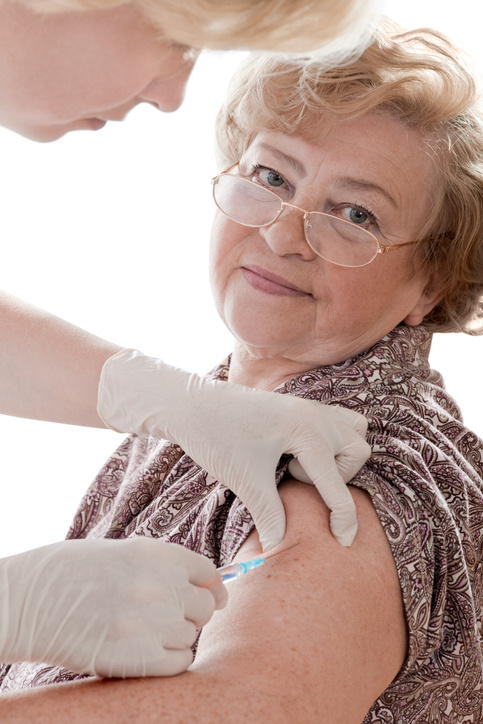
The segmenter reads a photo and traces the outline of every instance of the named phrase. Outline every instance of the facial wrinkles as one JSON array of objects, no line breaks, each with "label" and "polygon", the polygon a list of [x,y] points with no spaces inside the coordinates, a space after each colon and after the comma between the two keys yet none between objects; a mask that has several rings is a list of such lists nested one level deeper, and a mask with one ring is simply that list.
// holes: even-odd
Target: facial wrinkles
[{"label": "facial wrinkles", "polygon": [[[410,252],[407,248],[379,256],[367,267],[356,269],[338,267],[318,257],[302,259],[295,244],[290,248],[290,237],[286,235],[287,246],[266,243],[263,230],[239,230],[234,233],[239,240],[236,248],[237,264],[256,264],[309,292],[313,296],[286,300],[273,304],[273,299],[259,297],[240,286],[247,299],[255,324],[259,316],[267,323],[279,324],[282,307],[287,318],[279,327],[279,343],[264,347],[251,344],[248,335],[242,344],[248,357],[276,360],[274,378],[279,381],[285,370],[289,376],[318,365],[346,359],[372,345],[410,313],[423,290],[422,281],[415,279],[409,282],[405,271]],[[343,126],[339,135],[325,139],[321,146],[307,144],[299,139],[272,133],[259,135],[245,156],[247,160],[276,170],[292,182],[294,193],[282,198],[308,210],[327,210],[322,208],[341,179],[377,184],[390,194],[395,204],[375,189],[363,188],[335,194],[336,203],[347,201],[357,205],[359,195],[373,206],[383,221],[381,228],[393,238],[410,241],[423,215],[428,214],[430,176],[419,148],[419,137],[396,123],[389,122],[389,131],[375,132],[370,120],[353,125],[354,133]],[[276,233],[299,234],[305,241],[300,211],[290,210],[286,220],[281,220]],[[307,172],[302,181],[294,169],[277,162],[269,147],[278,146],[281,152],[299,159]],[[236,298],[230,302],[238,314]],[[293,214],[290,226],[286,221]]]},{"label": "facial wrinkles", "polygon": [[[338,169],[339,165],[337,155],[329,153],[326,159],[327,163],[318,168],[315,185],[324,187],[327,195],[336,194],[337,198],[346,197],[349,202],[363,206],[375,207],[376,216],[383,226],[387,226],[386,231],[394,231],[400,224],[398,217],[401,213],[403,202],[397,186],[392,181],[394,164],[392,158],[384,158],[381,149],[377,157],[373,157],[363,163],[360,160],[361,142],[344,140],[341,144],[345,173],[339,174]],[[381,187],[382,192],[376,188]],[[389,195],[393,201],[388,200]]]},{"label": "facial wrinkles", "polygon": [[[347,171],[344,175],[338,174],[337,164],[340,152],[334,153],[331,149],[331,138],[326,139],[327,148],[316,147],[319,152],[318,166],[308,163],[309,172],[303,183],[297,181],[294,197],[287,200],[309,211],[328,211],[324,206],[335,190],[337,199],[347,193],[348,199],[356,204],[361,195],[363,200],[369,200],[369,208],[374,206],[382,235],[386,240],[395,242],[413,240],[417,238],[417,230],[414,220],[424,208],[427,215],[428,200],[426,195],[417,192],[399,152],[385,144],[383,136],[379,141],[376,155],[368,159],[362,154],[364,162],[360,163],[359,158],[364,149],[364,144],[359,140],[342,139],[343,153]],[[270,149],[270,145],[262,142],[260,146]],[[407,135],[409,129],[404,129]],[[413,190],[408,194],[408,188]]]},{"label": "facial wrinkles", "polygon": [[[265,230],[254,230],[246,239],[245,251],[241,256],[242,265],[253,264],[283,279],[289,284],[294,285],[312,299],[314,292],[313,277],[316,270],[313,265],[308,264],[300,252],[308,251],[312,260],[317,257],[308,246],[304,236],[302,215],[298,210],[288,209],[282,217],[274,224],[271,232],[269,227]],[[276,235],[277,241],[273,240]]]},{"label": "facial wrinkles", "polygon": [[260,148],[265,149],[281,160],[286,162],[292,169],[295,173],[299,179],[303,179],[308,174],[303,164],[295,157],[289,154],[283,152],[275,146],[267,143],[261,142],[257,144]]},{"label": "facial wrinkles", "polygon": [[[395,148],[386,140],[384,132],[380,134],[375,152],[368,157],[365,153],[364,137],[353,140],[345,138],[340,140],[343,148],[343,156],[346,161],[347,174],[331,173],[331,167],[338,162],[337,154],[331,153],[331,136],[326,138],[327,150],[316,171],[312,187],[316,198],[322,188],[330,195],[331,191],[337,191],[341,186],[346,189],[355,202],[359,196],[372,202],[379,213],[382,234],[394,242],[416,239],[418,230],[413,221],[427,205],[427,196],[418,192],[411,176],[411,148],[405,150],[402,144]],[[417,146],[420,140],[417,133],[411,133],[410,129],[404,128],[404,134]],[[369,148],[374,146],[374,137],[369,137],[368,142]],[[338,133],[336,128],[332,135],[337,139]],[[429,179],[425,178],[425,182],[429,184]]]},{"label": "facial wrinkles", "polygon": [[[402,212],[402,199],[397,187],[390,181],[398,164],[393,151],[388,151],[386,158],[382,148],[378,148],[378,156],[367,166],[367,159],[358,169],[359,163],[358,158],[362,149],[360,142],[344,139],[343,143],[347,172],[340,175],[332,170],[335,162],[337,168],[340,154],[340,150],[335,153],[332,148],[332,137],[328,136],[322,145],[313,144],[319,159],[315,166],[313,156],[300,161],[295,158],[295,153],[291,154],[276,148],[274,144],[256,139],[245,155],[244,160],[247,168],[260,154],[260,148],[269,154],[267,165],[272,161],[277,171],[283,173],[276,164],[276,160],[285,161],[284,171],[289,166],[292,172],[289,177],[294,184],[294,195],[291,199],[283,196],[282,200],[292,203],[308,211],[327,211],[327,203],[336,192],[338,198],[345,191],[349,201],[355,201],[361,197],[374,202],[374,206],[384,211],[389,204],[393,207],[384,216],[390,219],[392,229],[385,229],[388,234],[392,231],[393,238],[397,239],[401,232],[395,230],[396,216],[394,210]],[[387,196],[395,197],[392,203]],[[337,138],[337,129],[332,136]],[[382,191],[376,190],[379,185]],[[272,189],[277,194],[277,188]],[[268,157],[262,155],[263,160]]]}]

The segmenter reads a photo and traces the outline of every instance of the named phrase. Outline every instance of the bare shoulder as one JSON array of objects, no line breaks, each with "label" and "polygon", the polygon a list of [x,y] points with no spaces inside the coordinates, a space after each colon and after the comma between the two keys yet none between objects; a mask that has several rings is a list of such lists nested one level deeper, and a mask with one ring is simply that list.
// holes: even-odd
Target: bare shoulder
[{"label": "bare shoulder", "polygon": [[[230,598],[226,610],[217,612],[202,634],[198,657],[194,669],[220,665],[220,661],[225,660],[227,675],[234,660],[238,674],[256,693],[261,683],[270,694],[283,702],[288,721],[325,722],[332,724],[359,724],[375,700],[390,683],[404,662],[407,645],[405,616],[396,568],[387,539],[367,493],[351,486],[358,512],[359,530],[352,547],[343,549],[332,536],[329,527],[329,512],[315,488],[292,480],[283,484],[280,490],[287,514],[286,545],[297,542],[297,546],[266,561],[264,566],[230,584]],[[262,551],[255,531],[247,540],[237,556],[237,560],[247,560]]]}]

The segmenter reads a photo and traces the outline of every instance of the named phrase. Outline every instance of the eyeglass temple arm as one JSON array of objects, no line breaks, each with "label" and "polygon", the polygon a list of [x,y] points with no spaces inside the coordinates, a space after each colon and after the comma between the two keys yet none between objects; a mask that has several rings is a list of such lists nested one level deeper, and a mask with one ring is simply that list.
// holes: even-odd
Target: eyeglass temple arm
[{"label": "eyeglass temple arm", "polygon": [[419,241],[415,241],[392,245],[379,245],[378,254],[383,254],[388,251],[395,250],[402,247],[416,244],[428,242],[436,239],[439,237],[433,236],[425,238]]}]

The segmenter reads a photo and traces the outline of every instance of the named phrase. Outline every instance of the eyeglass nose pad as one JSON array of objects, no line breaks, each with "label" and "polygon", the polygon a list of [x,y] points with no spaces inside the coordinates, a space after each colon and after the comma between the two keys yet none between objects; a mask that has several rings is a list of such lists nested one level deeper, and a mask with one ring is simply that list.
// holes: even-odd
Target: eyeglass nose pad
[{"label": "eyeglass nose pad", "polygon": [[284,219],[288,216],[289,216],[291,210],[290,207],[283,203],[279,214],[276,220]]},{"label": "eyeglass nose pad", "polygon": [[304,220],[305,222],[305,227],[311,229],[312,227],[312,226],[309,219],[308,215],[306,215]]}]

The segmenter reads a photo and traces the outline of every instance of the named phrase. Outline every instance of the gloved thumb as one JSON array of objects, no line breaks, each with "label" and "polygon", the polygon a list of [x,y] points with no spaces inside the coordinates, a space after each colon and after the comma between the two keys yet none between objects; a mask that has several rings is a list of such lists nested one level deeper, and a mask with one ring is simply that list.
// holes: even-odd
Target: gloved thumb
[{"label": "gloved thumb", "polygon": [[357,437],[354,441],[348,444],[338,452],[335,458],[336,463],[339,473],[345,482],[348,483],[360,469],[363,463],[367,461],[371,455],[372,450],[369,444],[364,440]]},{"label": "gloved thumb", "polygon": [[267,490],[266,481],[255,481],[254,489],[263,490],[263,493],[254,500],[247,506],[254,520],[259,535],[262,548],[265,551],[275,547],[282,541],[285,534],[286,524],[286,520],[284,507],[275,484]]}]

